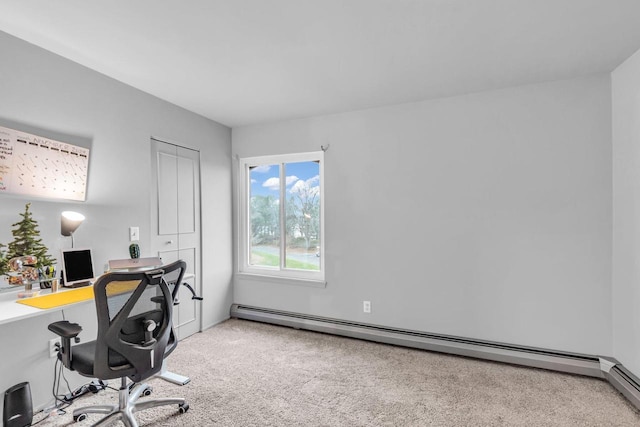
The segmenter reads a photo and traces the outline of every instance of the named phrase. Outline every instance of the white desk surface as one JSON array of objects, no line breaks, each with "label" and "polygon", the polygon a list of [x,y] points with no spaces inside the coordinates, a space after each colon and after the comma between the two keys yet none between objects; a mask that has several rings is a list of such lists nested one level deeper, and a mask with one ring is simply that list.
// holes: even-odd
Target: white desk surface
[{"label": "white desk surface", "polygon": [[[72,305],[93,302],[93,300],[87,300],[48,309],[41,309],[22,304],[16,302],[18,292],[23,290],[23,286],[19,286],[15,291],[7,291],[0,294],[0,325],[31,317],[62,310]],[[195,274],[187,273],[183,279],[185,281],[193,278]],[[46,289],[41,291],[39,295],[46,295],[51,293],[51,289]],[[63,287],[57,292],[64,292],[69,289]]]},{"label": "white desk surface", "polygon": [[[15,291],[8,291],[0,294],[0,325],[31,317],[62,310],[72,304],[70,304],[48,309],[41,309],[22,304],[15,302],[18,300],[17,296],[18,292],[24,290],[21,286]],[[46,295],[51,293],[51,289],[41,290],[40,295]],[[78,304],[92,302],[92,300],[88,300],[75,303],[73,304]],[[63,292],[66,290],[63,289],[58,292]]]}]

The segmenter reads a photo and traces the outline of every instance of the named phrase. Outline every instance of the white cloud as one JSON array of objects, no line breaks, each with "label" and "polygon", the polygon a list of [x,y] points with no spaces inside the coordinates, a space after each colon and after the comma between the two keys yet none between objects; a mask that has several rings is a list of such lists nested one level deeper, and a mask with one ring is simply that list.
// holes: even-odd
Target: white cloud
[{"label": "white cloud", "polygon": [[[267,179],[267,180],[263,182],[262,186],[271,190],[275,191],[279,190],[279,188],[280,182],[279,177],[272,177]],[[286,185],[288,186],[295,182],[301,182],[298,177],[294,176],[287,176],[286,179]],[[255,182],[253,179],[251,183]]]},{"label": "white cloud", "polygon": [[271,165],[261,165],[251,169],[252,172],[261,173],[265,173],[269,171],[271,167]]},{"label": "white cloud", "polygon": [[304,192],[311,196],[312,195],[318,195],[320,190],[319,185],[313,185],[319,183],[319,175],[317,175],[305,181],[301,180],[297,181],[290,190],[292,194]]},{"label": "white cloud", "polygon": [[271,190],[279,190],[279,178],[277,177],[272,177],[268,179],[261,185]]},{"label": "white cloud", "polygon": [[305,190],[308,186],[306,184],[303,180],[298,180],[289,191],[293,194],[298,193]]},{"label": "white cloud", "polygon": [[250,180],[251,184],[257,183],[257,180],[253,179]]}]

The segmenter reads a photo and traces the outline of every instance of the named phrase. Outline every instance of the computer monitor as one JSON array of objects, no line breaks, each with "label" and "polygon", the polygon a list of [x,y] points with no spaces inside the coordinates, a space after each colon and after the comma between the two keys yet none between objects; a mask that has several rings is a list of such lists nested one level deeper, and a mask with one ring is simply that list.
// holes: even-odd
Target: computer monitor
[{"label": "computer monitor", "polygon": [[92,254],[90,249],[84,248],[86,249],[63,249],[61,253],[63,278],[65,287],[76,287],[89,285],[94,277]]}]

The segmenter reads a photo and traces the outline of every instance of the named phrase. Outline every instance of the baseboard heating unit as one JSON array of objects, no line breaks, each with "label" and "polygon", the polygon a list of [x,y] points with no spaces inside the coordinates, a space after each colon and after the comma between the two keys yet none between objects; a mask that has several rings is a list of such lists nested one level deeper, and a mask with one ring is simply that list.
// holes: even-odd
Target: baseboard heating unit
[{"label": "baseboard heating unit", "polygon": [[628,371],[614,358],[557,351],[539,348],[513,345],[509,344],[407,330],[283,311],[233,304],[230,313],[231,317],[268,323],[300,329],[425,350],[455,355],[576,374],[606,379],[637,408],[640,409],[640,380]]}]

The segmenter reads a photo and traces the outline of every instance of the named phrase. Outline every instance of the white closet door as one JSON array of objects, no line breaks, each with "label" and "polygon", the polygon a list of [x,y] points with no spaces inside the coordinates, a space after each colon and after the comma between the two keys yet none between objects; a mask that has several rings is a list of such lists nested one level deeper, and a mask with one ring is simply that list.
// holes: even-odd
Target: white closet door
[{"label": "white closet door", "polygon": [[[187,282],[196,290],[197,294],[201,295],[200,252],[201,241],[200,224],[200,175],[199,152],[172,144],[153,139],[151,143],[153,178],[156,191],[152,197],[152,245],[165,264],[181,259],[187,263]],[[201,330],[201,302],[191,299],[192,293],[183,285],[179,295],[180,304],[174,307],[174,323],[179,340]]]}]

